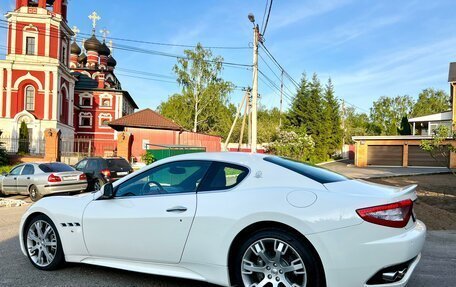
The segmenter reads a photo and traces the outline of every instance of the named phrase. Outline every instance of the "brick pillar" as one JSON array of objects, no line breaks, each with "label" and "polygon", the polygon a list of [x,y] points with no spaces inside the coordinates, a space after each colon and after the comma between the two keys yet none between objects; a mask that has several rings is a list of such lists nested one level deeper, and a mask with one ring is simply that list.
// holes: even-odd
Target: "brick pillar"
[{"label": "brick pillar", "polygon": [[403,146],[403,167],[408,167],[408,143],[405,143]]},{"label": "brick pillar", "polygon": [[60,139],[61,133],[59,130],[50,128],[45,130],[44,134],[45,138],[45,155],[44,160],[48,162],[51,162],[60,161]]},{"label": "brick pillar", "polygon": [[363,140],[359,140],[361,141],[356,141],[355,150],[355,166],[360,167],[366,167],[367,165],[367,147],[368,149],[367,143]]},{"label": "brick pillar", "polygon": [[118,134],[117,143],[117,156],[121,157],[129,161],[131,160],[131,153],[133,141],[133,137],[131,133],[125,132],[123,132]]},{"label": "brick pillar", "polygon": [[[456,152],[450,152],[450,157],[449,168],[456,169]],[[452,146],[456,148],[456,141],[454,140],[453,139]]]}]

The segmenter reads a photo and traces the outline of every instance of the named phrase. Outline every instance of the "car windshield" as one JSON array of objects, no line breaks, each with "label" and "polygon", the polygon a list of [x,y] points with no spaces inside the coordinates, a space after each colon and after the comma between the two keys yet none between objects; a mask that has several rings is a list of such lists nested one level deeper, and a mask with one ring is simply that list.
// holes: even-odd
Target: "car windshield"
[{"label": "car windshield", "polygon": [[46,173],[53,172],[63,172],[74,171],[75,169],[63,163],[48,163],[44,164],[40,164],[39,167],[42,171]]},{"label": "car windshield", "polygon": [[308,164],[293,160],[280,157],[273,156],[269,157],[265,157],[264,160],[280,166],[300,174],[318,182],[323,184],[342,181],[349,180],[349,178],[339,174],[320,167],[313,166]]},{"label": "car windshield", "polygon": [[106,159],[109,169],[118,170],[127,170],[131,169],[131,167],[128,162],[124,159]]}]

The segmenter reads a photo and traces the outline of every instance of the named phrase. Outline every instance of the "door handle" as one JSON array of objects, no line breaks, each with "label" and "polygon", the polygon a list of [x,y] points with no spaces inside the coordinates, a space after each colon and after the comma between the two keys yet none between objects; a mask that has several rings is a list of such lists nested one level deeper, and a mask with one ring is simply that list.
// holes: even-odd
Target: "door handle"
[{"label": "door handle", "polygon": [[177,206],[170,208],[166,210],[167,212],[178,213],[182,213],[188,210],[186,209],[188,208],[181,206]]},{"label": "door handle", "polygon": [[13,180],[17,180],[17,177],[14,177]]},{"label": "door handle", "polygon": [[28,180],[30,180],[30,177],[27,177]]}]

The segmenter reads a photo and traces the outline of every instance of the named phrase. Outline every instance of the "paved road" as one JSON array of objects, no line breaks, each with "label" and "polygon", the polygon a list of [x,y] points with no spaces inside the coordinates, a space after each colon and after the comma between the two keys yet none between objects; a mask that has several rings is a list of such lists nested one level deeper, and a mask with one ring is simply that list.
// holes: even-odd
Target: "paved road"
[{"label": "paved road", "polygon": [[353,161],[347,160],[341,160],[343,161],[330,162],[322,164],[320,166],[345,175],[352,178],[361,178],[359,179],[373,178],[399,176],[422,175],[427,174],[448,173],[452,171],[448,168],[430,167],[387,167],[371,166],[363,168],[360,168],[353,165]]},{"label": "paved road", "polygon": [[[21,253],[17,236],[20,217],[25,210],[25,207],[17,207],[13,208],[0,208],[0,286],[107,286],[111,287],[118,286],[137,286],[176,287],[180,286],[193,287],[215,287],[215,286],[199,282],[143,274],[80,264],[71,264],[60,270],[51,272],[39,271],[33,267],[25,256]],[[436,231],[429,232],[422,260],[412,278],[409,287],[452,287],[456,286],[456,231]]]}]

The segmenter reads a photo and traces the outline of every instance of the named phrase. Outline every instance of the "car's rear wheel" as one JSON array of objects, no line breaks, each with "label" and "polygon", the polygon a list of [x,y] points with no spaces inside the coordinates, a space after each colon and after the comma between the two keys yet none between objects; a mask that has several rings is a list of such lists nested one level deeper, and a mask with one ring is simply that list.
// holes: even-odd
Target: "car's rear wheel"
[{"label": "car's rear wheel", "polygon": [[28,257],[35,267],[42,270],[55,270],[64,263],[64,256],[62,247],[57,229],[54,224],[50,219],[50,218],[44,215],[38,215],[29,222],[24,233],[24,242],[27,252]]},{"label": "car's rear wheel", "polygon": [[286,231],[272,229],[256,231],[252,236],[241,245],[234,261],[232,276],[232,283],[236,286],[253,286],[276,287],[284,287],[288,286],[297,287],[320,287],[324,286],[324,277],[322,272],[319,267],[318,262],[310,250],[309,246],[293,234]]},{"label": "car's rear wheel", "polygon": [[34,185],[32,185],[29,189],[29,196],[32,201],[35,202],[42,198],[42,196],[39,192],[37,187]]}]

